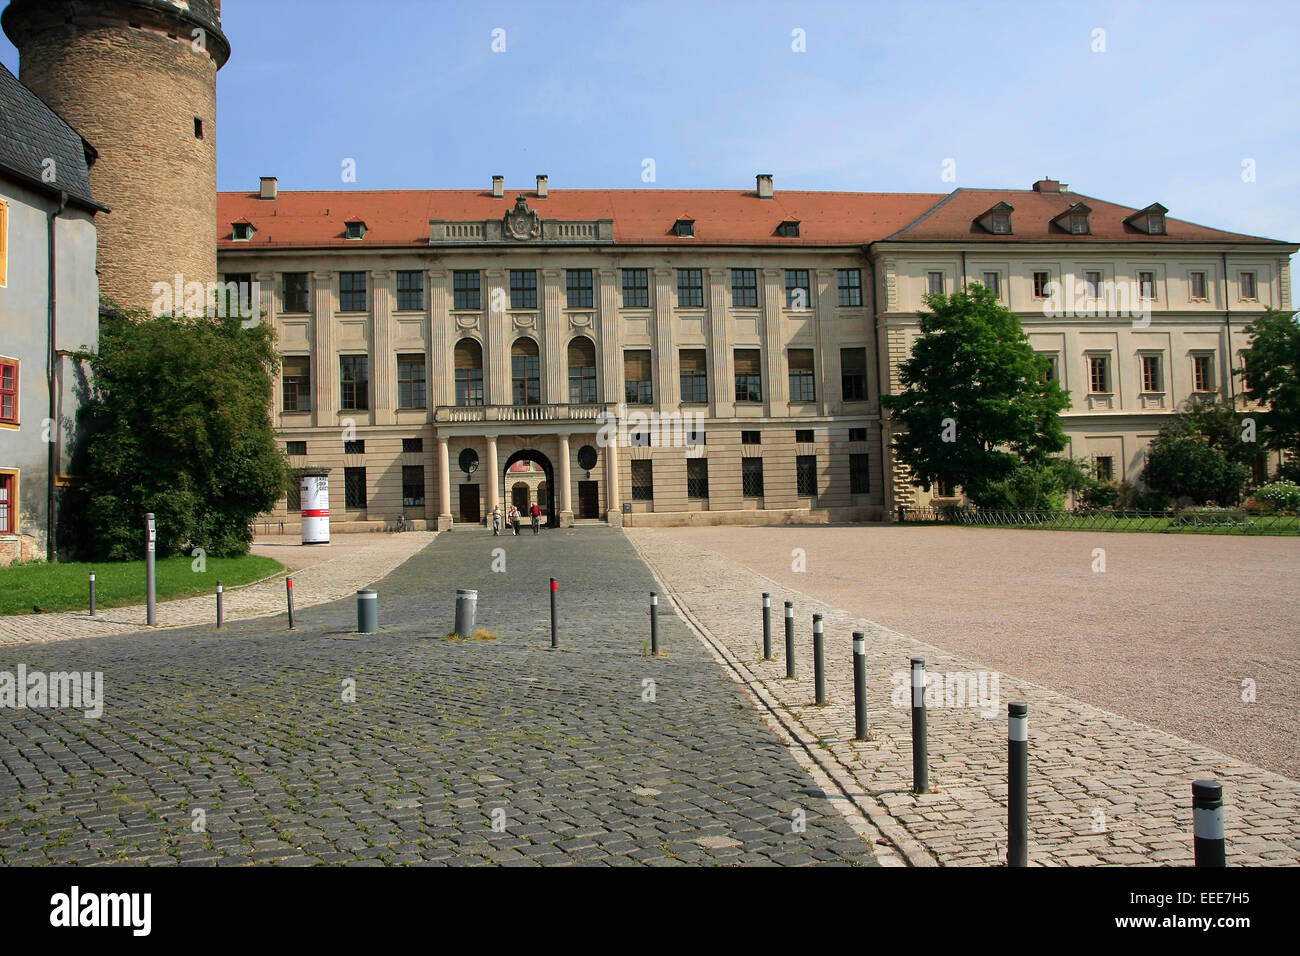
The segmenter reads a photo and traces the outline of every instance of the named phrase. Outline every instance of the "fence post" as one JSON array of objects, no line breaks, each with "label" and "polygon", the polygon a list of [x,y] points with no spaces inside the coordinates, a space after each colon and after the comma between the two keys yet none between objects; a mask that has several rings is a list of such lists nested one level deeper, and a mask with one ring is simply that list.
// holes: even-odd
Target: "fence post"
[{"label": "fence post", "polygon": [[1023,867],[1028,866],[1028,773],[1027,702],[1010,702],[1008,709],[1008,866]]},{"label": "fence post", "polygon": [[923,794],[928,792],[927,720],[925,702],[925,689],[926,677],[924,660],[913,658],[911,662],[912,704],[912,737],[914,793]]},{"label": "fence post", "polygon": [[784,601],[785,613],[785,630],[786,668],[786,677],[792,679],[796,676],[794,633],[794,614],[792,601]]},{"label": "fence post", "polygon": [[763,645],[763,660],[767,661],[771,660],[771,610],[770,593],[764,592],[762,596]]},{"label": "fence post", "polygon": [[1217,868],[1226,867],[1226,844],[1224,835],[1222,785],[1216,779],[1194,781],[1193,786],[1194,849],[1195,866],[1199,868]]},{"label": "fence post", "polygon": [[814,662],[815,676],[815,704],[820,705],[826,704],[823,616],[819,613],[813,615]]},{"label": "fence post", "polygon": [[861,741],[868,740],[868,727],[866,693],[866,675],[865,638],[863,632],[853,632],[853,641],[855,704],[855,739]]}]

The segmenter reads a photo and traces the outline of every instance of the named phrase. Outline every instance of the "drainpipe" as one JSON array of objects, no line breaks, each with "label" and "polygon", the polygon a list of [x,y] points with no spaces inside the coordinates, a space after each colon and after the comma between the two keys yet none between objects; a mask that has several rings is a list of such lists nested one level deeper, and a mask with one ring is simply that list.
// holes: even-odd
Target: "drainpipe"
[{"label": "drainpipe", "polygon": [[961,255],[962,267],[962,274],[960,287],[958,291],[965,292],[965,288],[967,284],[967,255],[965,250],[963,250]]},{"label": "drainpipe", "polygon": [[1226,252],[1222,253],[1225,314],[1225,323],[1227,335],[1227,345],[1228,349],[1227,364],[1228,378],[1233,409],[1236,410],[1235,377],[1233,373],[1233,350],[1231,326],[1231,310],[1230,306],[1227,259]]},{"label": "drainpipe", "polygon": [[57,207],[48,214],[48,251],[47,256],[48,288],[47,292],[48,312],[47,372],[49,396],[50,439],[47,443],[47,560],[52,563],[57,562],[56,517],[56,445],[59,440],[57,413],[58,406],[57,385],[56,318],[57,314],[56,255],[56,221],[67,206],[69,198],[67,192],[60,192]]}]

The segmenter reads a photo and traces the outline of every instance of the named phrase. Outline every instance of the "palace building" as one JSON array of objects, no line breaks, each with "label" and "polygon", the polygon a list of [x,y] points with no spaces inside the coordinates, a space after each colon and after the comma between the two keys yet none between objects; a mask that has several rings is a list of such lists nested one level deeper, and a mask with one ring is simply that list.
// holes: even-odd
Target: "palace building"
[{"label": "palace building", "polygon": [[[1267,307],[1291,309],[1289,259],[1298,245],[1213,229],[1174,219],[1160,202],[1132,208],[1076,194],[1057,181],[1041,180],[1026,190],[958,189],[949,194],[776,191],[771,175],[758,175],[755,190],[550,190],[546,175],[525,191],[507,189],[499,176],[484,190],[282,192],[269,176],[256,191],[218,194],[218,269],[225,280],[255,287],[284,359],[273,414],[294,467],[330,469],[332,518],[338,531],[385,526],[401,515],[421,528],[477,522],[520,497],[539,502],[552,525],[587,518],[618,524],[773,523],[878,520],[956,489],[917,490],[890,454],[891,424],[880,403],[917,334],[923,294],[982,282],[1019,316],[1030,339],[1070,394],[1068,455],[1091,459],[1098,474],[1135,482],[1156,429],[1191,395],[1216,392],[1241,402],[1240,361],[1247,325]],[[270,518],[296,525],[298,502],[292,493]]]}]

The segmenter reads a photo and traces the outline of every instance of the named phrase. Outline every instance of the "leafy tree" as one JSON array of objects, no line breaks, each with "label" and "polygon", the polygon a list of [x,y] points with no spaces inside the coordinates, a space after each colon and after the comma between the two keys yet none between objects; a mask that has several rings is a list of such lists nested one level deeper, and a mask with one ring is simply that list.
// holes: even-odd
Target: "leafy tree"
[{"label": "leafy tree", "polygon": [[1250,474],[1247,466],[1231,459],[1229,455],[1198,429],[1196,420],[1191,415],[1182,414],[1162,427],[1152,443],[1142,479],[1151,489],[1173,498],[1188,497],[1199,505],[1211,501],[1223,505],[1235,505],[1239,500]]},{"label": "leafy tree", "polygon": [[1249,466],[1261,448],[1258,443],[1243,441],[1243,420],[1252,416],[1234,408],[1230,402],[1217,395],[1211,397],[1193,397],[1187,400],[1181,413],[1195,432],[1199,434],[1214,448],[1223,453],[1227,460]]},{"label": "leafy tree", "polygon": [[1300,454],[1300,326],[1295,315],[1271,309],[1254,321],[1246,330],[1251,337],[1251,345],[1244,351],[1247,397],[1268,407],[1268,411],[1262,414],[1262,441],[1268,448]]},{"label": "leafy tree", "polygon": [[94,385],[84,409],[90,438],[85,448],[83,503],[87,549],[101,559],[138,559],[142,553],[144,514],[155,512],[159,557],[201,546],[210,556],[246,554],[252,539],[252,518],[273,506],[287,485],[287,464],[275,441],[269,410],[277,363],[273,330],[264,322],[244,329],[238,316],[219,318],[157,316],[107,307],[101,312],[99,354],[90,356]]},{"label": "leafy tree", "polygon": [[1006,490],[994,492],[991,485],[1008,479],[1021,463],[1042,467],[1050,456],[1067,445],[1059,413],[1069,406],[1069,399],[1056,381],[1047,381],[1048,360],[1035,354],[1015,314],[1000,305],[991,291],[975,284],[951,295],[928,295],[925,300],[930,312],[919,312],[922,333],[913,346],[911,357],[900,365],[901,392],[881,399],[906,432],[894,437],[898,457],[911,469],[914,482],[927,488],[937,481],[961,485],[973,500],[995,499]]}]

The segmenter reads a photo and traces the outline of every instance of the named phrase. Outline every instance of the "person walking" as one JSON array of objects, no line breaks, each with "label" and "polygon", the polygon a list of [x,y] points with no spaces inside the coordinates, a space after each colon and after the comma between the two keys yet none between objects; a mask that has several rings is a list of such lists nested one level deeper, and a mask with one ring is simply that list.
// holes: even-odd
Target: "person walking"
[{"label": "person walking", "polygon": [[518,509],[512,504],[509,510],[507,518],[514,535],[518,537],[519,531],[519,523],[520,517]]},{"label": "person walking", "polygon": [[495,505],[491,517],[491,521],[493,536],[497,536],[500,534],[502,517],[499,505]]},{"label": "person walking", "polygon": [[534,535],[538,534],[539,528],[539,520],[541,512],[538,504],[534,502],[530,509],[532,529]]}]

